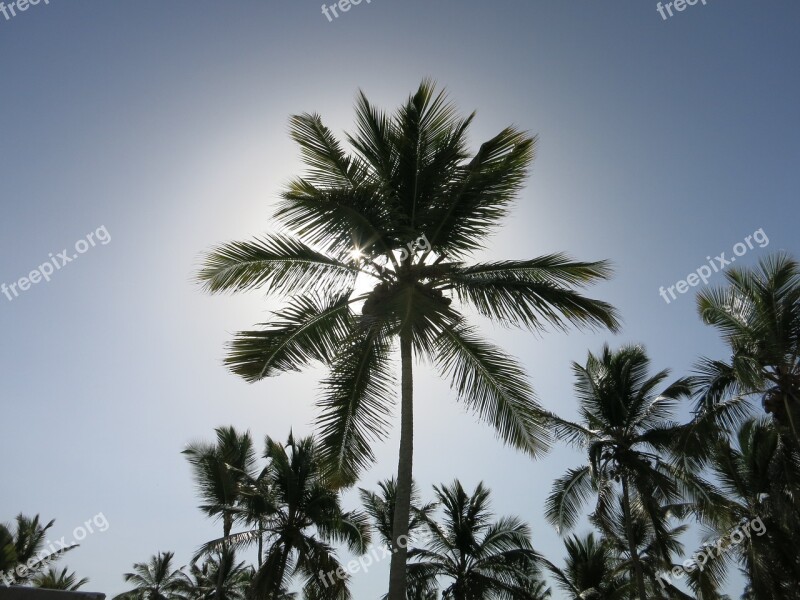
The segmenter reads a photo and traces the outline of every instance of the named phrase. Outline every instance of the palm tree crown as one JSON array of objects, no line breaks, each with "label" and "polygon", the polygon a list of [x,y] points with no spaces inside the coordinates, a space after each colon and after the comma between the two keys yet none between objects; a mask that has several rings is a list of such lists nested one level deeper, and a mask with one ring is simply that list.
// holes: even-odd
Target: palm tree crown
[{"label": "palm tree crown", "polygon": [[59,571],[55,567],[50,567],[46,572],[40,573],[34,577],[32,582],[35,587],[45,589],[68,591],[77,591],[89,582],[88,578],[79,579],[75,573],[69,573],[66,567]]},{"label": "palm tree crown", "polygon": [[699,367],[702,390],[698,406],[700,411],[716,411],[722,424],[731,427],[748,417],[747,407],[741,405],[742,397],[760,395],[765,412],[772,415],[778,425],[792,431],[796,439],[800,438],[800,265],[786,254],[778,254],[761,261],[756,269],[733,268],[724,272],[729,284],[726,288],[704,290],[698,297],[698,309],[703,321],[721,332],[731,351],[730,361],[702,360]]},{"label": "palm tree crown", "polygon": [[183,571],[173,567],[174,552],[160,552],[145,563],[135,563],[132,571],[123,575],[125,582],[135,585],[132,589],[115,597],[115,600],[184,600],[183,595],[187,587],[188,579]]},{"label": "palm tree crown", "polygon": [[437,498],[444,511],[444,521],[440,524],[428,518],[429,536],[424,547],[413,549],[410,553],[409,580],[417,582],[427,580],[429,588],[435,586],[435,577],[444,577],[452,582],[442,593],[443,599],[460,600],[531,600],[546,593],[536,576],[538,555],[532,550],[529,527],[515,517],[503,517],[493,522],[489,506],[489,490],[480,483],[471,495],[464,490],[460,482],[456,481],[450,485],[435,488]]}]

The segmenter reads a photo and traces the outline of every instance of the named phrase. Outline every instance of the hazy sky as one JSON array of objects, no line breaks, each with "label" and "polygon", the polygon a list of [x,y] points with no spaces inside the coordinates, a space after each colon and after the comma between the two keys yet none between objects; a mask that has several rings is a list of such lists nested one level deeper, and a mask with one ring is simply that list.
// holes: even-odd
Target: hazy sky
[{"label": "hazy sky", "polygon": [[[472,134],[476,145],[510,123],[541,135],[533,175],[510,220],[478,259],[527,258],[564,249],[579,259],[612,259],[616,278],[590,291],[620,308],[626,325],[622,334],[550,333],[537,338],[526,332],[485,329],[490,336],[524,361],[543,405],[570,417],[574,412],[570,363],[602,345],[643,342],[658,367],[685,375],[699,355],[725,356],[715,332],[697,321],[692,290],[668,304],[657,293],[743,240],[761,228],[770,243],[750,248],[737,262],[749,264],[778,249],[800,254],[798,243],[800,4],[795,0],[707,0],[663,21],[653,1],[535,0],[506,2],[366,0],[329,22],[317,0],[263,1],[45,0],[6,20],[0,12],[0,199],[0,283],[12,284],[65,249],[73,260],[10,300],[0,294],[0,371],[2,478],[0,521],[10,521],[19,511],[57,519],[52,538],[72,538],[74,529],[101,512],[109,523],[108,531],[91,534],[62,562],[92,580],[87,589],[114,594],[126,589],[120,575],[159,550],[174,550],[181,565],[221,528],[200,515],[182,448],[190,440],[211,439],[214,426],[232,424],[262,438],[311,433],[318,371],[247,385],[221,367],[225,344],[234,332],[267,319],[263,296],[207,297],[191,281],[201,253],[217,242],[256,235],[270,228],[269,216],[282,185],[301,171],[299,153],[287,136],[287,118],[293,113],[317,111],[337,133],[351,126],[353,97],[361,87],[376,104],[393,109],[428,75],[446,87],[463,111],[479,110]],[[499,444],[492,431],[461,410],[444,383],[423,367],[417,370],[416,478],[424,490],[458,476],[470,488],[482,479],[493,489],[495,511],[529,520],[537,548],[559,563],[564,547],[540,514],[553,479],[584,459],[561,446],[536,463]],[[397,436],[377,447],[378,464],[363,476],[367,487],[395,472]],[[377,598],[386,590],[388,561],[353,582],[355,598]]]}]

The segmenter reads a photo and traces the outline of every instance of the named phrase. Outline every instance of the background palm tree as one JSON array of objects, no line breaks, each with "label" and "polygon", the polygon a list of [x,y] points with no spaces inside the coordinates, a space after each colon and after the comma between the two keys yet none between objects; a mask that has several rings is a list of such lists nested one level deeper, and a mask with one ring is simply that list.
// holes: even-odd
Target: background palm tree
[{"label": "background palm tree", "polygon": [[244,562],[236,562],[235,550],[229,548],[225,548],[216,555],[207,557],[200,566],[195,562],[190,565],[185,594],[189,600],[212,600],[216,598],[223,600],[244,600],[254,575],[252,567],[247,567]]},{"label": "background palm tree", "polygon": [[[255,453],[251,436],[248,431],[240,435],[233,427],[220,427],[215,430],[217,438],[216,444],[197,442],[188,445],[183,452],[187,457],[193,469],[193,473],[198,492],[205,503],[199,507],[209,516],[221,518],[223,523],[223,538],[227,538],[230,534],[235,519],[240,512],[238,505],[242,497],[242,487],[251,476],[255,463]],[[224,582],[221,578],[218,582],[216,600],[222,600]],[[225,558],[220,554],[219,562],[224,565]],[[217,574],[222,577],[224,572],[218,569]]]},{"label": "background palm tree", "polygon": [[[40,573],[51,563],[57,560],[65,553],[78,547],[77,543],[63,548],[55,549],[51,546],[45,548],[47,533],[54,524],[54,519],[43,525],[38,514],[32,518],[19,513],[16,518],[14,524],[0,524],[0,572],[12,576],[18,585],[26,583]],[[17,567],[24,567],[22,571],[17,571]]]},{"label": "background palm tree", "polygon": [[[741,426],[732,444],[722,439],[715,446],[708,469],[717,483],[707,483],[701,500],[704,523],[710,528],[707,535],[711,551],[721,542],[724,553],[715,552],[705,569],[693,578],[692,585],[698,591],[715,589],[723,583],[729,567],[737,563],[748,579],[749,593],[756,598],[772,598],[778,600],[796,600],[799,594],[800,566],[796,545],[800,535],[800,454],[796,444],[786,442],[787,436],[781,434],[771,421],[750,419]],[[750,534],[736,533],[748,529]]]},{"label": "background palm tree", "polygon": [[210,542],[203,547],[199,554],[212,552],[228,542],[233,547],[248,547],[265,534],[268,542],[265,560],[255,574],[250,591],[252,597],[275,599],[284,593],[294,577],[302,577],[306,596],[342,599],[349,598],[346,579],[332,577],[333,581],[323,578],[321,574],[333,574],[340,566],[331,543],[345,543],[350,550],[362,554],[370,540],[366,516],[356,512],[345,512],[342,508],[337,490],[330,486],[321,467],[317,448],[312,437],[296,440],[291,433],[285,445],[267,437],[265,455],[268,462],[264,478],[271,491],[273,504],[263,518],[263,527],[241,532]]},{"label": "background palm tree", "polygon": [[[763,259],[755,269],[733,268],[724,271],[729,287],[707,289],[698,294],[698,310],[703,321],[719,330],[730,350],[731,356],[728,361],[718,361],[707,358],[701,360],[699,367],[702,391],[698,404],[699,411],[716,411],[723,426],[731,427],[745,419],[749,411],[741,404],[742,397],[760,395],[765,412],[772,415],[779,427],[792,431],[795,438],[799,440],[800,414],[800,267],[796,261],[784,253]],[[721,403],[725,411],[718,410]]]},{"label": "background palm tree", "polygon": [[66,567],[59,571],[55,567],[50,567],[47,571],[37,574],[32,581],[33,586],[38,588],[67,591],[76,591],[89,582],[89,578],[78,579],[76,573],[69,573]]},{"label": "background palm tree", "polygon": [[[380,536],[381,540],[388,548],[393,549],[392,531],[393,527],[397,488],[396,481],[394,477],[378,483],[379,491],[378,493],[363,489],[359,490],[360,498],[366,514],[370,517],[374,528]],[[408,529],[408,535],[413,540],[418,533],[422,533],[427,530],[427,521],[438,505],[434,502],[420,504],[420,496],[416,484],[412,484],[412,490],[410,519]]]},{"label": "background palm tree", "polygon": [[[463,118],[431,82],[426,81],[392,117],[376,109],[361,92],[356,105],[356,133],[347,137],[354,151],[348,154],[317,115],[302,114],[291,119],[291,132],[310,171],[289,185],[275,219],[294,235],[276,234],[217,247],[207,257],[198,277],[210,292],[242,291],[265,287],[272,293],[291,296],[290,304],[264,329],[237,334],[227,359],[230,368],[250,381],[302,368],[315,359],[331,367],[320,403],[319,425],[321,449],[327,466],[344,485],[353,483],[359,470],[373,460],[371,444],[387,435],[389,412],[394,403],[390,356],[399,344],[401,363],[401,428],[393,543],[407,534],[411,498],[413,445],[413,355],[428,357],[451,380],[460,400],[497,429],[502,440],[535,456],[547,447],[547,434],[522,367],[502,350],[484,340],[452,305],[454,299],[497,322],[539,329],[548,323],[564,329],[567,324],[618,327],[614,311],[608,304],[584,297],[575,289],[610,275],[606,262],[576,263],[560,253],[535,259],[466,265],[463,261],[473,251],[483,248],[522,187],[534,154],[535,138],[509,127],[483,144],[473,157],[467,149],[467,132],[474,115]],[[405,600],[406,550],[402,548],[392,556],[389,599]],[[355,293],[358,277],[375,286],[367,293]]]},{"label": "background palm tree", "polygon": [[442,599],[461,600],[529,600],[546,593],[537,577],[537,554],[532,550],[529,527],[515,517],[503,517],[494,522],[489,507],[489,490],[480,483],[470,496],[457,479],[452,485],[433,488],[443,511],[443,520],[440,524],[428,518],[429,535],[424,546],[410,550],[409,580],[415,581],[427,580],[432,583],[438,576],[448,579],[451,583],[442,593]]},{"label": "background palm tree", "polygon": [[572,470],[556,481],[546,506],[546,518],[560,530],[569,529],[577,523],[579,507],[592,495],[598,495],[593,518],[603,532],[614,531],[613,508],[620,497],[633,576],[640,600],[646,600],[645,575],[636,540],[634,505],[647,516],[661,554],[666,560],[669,556],[668,527],[662,507],[681,500],[676,471],[662,457],[676,447],[676,426],[669,420],[677,400],[692,394],[689,381],[681,378],[657,394],[657,388],[668,378],[668,370],[649,376],[650,362],[641,346],[626,346],[614,353],[606,345],[599,357],[590,353],[585,367],[573,362],[576,379],[575,390],[580,406],[581,423],[570,422],[553,415],[551,419],[559,436],[586,449],[589,456],[589,464]]},{"label": "background palm tree", "polygon": [[160,552],[145,563],[137,563],[133,565],[133,571],[123,575],[125,582],[135,585],[132,589],[116,596],[114,600],[185,600],[185,592],[190,582],[185,573],[180,569],[175,569],[173,565],[174,552]]},{"label": "background palm tree", "polygon": [[247,477],[252,475],[255,463],[255,453],[251,436],[248,431],[240,435],[233,427],[220,427],[215,430],[217,440],[215,445],[202,442],[190,443],[183,452],[187,457],[191,465],[197,490],[204,503],[199,507],[209,516],[223,519],[223,537],[230,535],[235,518],[239,512],[237,504],[241,496],[241,488]]},{"label": "background palm tree", "polygon": [[596,538],[592,532],[583,537],[571,536],[564,541],[567,553],[564,569],[543,558],[544,564],[554,577],[560,589],[566,593],[569,600],[626,600],[630,594],[630,585],[623,576],[624,571],[620,569],[620,561],[611,544],[603,538]]}]

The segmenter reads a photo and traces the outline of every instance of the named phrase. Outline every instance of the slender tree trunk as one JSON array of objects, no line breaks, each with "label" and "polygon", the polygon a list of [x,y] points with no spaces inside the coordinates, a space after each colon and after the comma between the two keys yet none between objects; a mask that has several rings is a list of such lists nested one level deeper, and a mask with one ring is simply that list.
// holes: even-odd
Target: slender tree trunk
[{"label": "slender tree trunk", "polygon": [[[215,600],[222,600],[223,592],[223,556],[224,552],[219,552],[218,554],[219,566],[215,592]],[[229,513],[223,513],[223,550],[227,549],[229,545],[228,538],[230,535],[233,524],[233,516]]]},{"label": "slender tree trunk", "polygon": [[639,596],[639,600],[647,600],[644,575],[634,535],[628,483],[626,475],[622,477],[623,495],[623,506],[626,532],[630,556],[633,568]]},{"label": "slender tree trunk", "polygon": [[258,526],[259,535],[258,544],[258,567],[260,568],[263,563],[263,540],[264,530],[263,521],[259,519]]},{"label": "slender tree trunk", "polygon": [[406,332],[401,332],[401,432],[398,471],[392,538],[392,552],[388,600],[406,600],[406,567],[412,480],[413,438],[413,381],[412,346],[410,334]]}]

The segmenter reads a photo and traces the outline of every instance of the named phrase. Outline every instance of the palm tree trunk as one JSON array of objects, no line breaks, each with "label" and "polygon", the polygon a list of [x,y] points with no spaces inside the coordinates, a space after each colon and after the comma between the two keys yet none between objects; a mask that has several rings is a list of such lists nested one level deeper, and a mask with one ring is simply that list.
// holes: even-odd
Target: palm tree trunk
[{"label": "palm tree trunk", "polygon": [[258,567],[260,568],[263,563],[263,542],[264,528],[263,521],[259,519],[258,526],[259,535],[258,544]]},{"label": "palm tree trunk", "polygon": [[[215,592],[215,600],[221,600],[223,593],[223,552],[218,553],[219,561],[219,567]],[[233,523],[233,517],[230,513],[226,512],[223,515],[223,532],[224,536],[223,543],[223,550],[227,549],[229,544],[228,538],[230,535]]]},{"label": "palm tree trunk", "polygon": [[388,600],[406,600],[406,566],[412,481],[413,439],[413,363],[411,336],[407,331],[400,334],[401,356],[401,430],[398,472],[392,535],[392,546],[393,554],[391,560]]},{"label": "palm tree trunk", "polygon": [[629,547],[629,551],[638,590],[639,600],[647,600],[644,575],[634,535],[630,501],[630,497],[627,476],[622,476],[623,496],[623,505],[626,533]]}]

